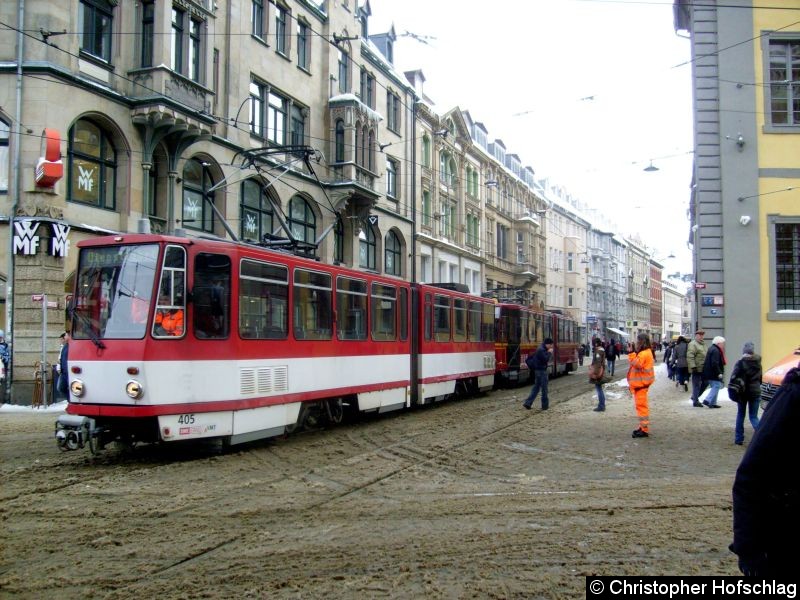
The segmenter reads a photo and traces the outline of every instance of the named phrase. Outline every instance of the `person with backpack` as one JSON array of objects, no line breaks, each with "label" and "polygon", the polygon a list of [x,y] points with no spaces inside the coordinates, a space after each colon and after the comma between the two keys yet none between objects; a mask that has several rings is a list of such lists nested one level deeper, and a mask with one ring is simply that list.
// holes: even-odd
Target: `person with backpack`
[{"label": "person with backpack", "polygon": [[743,356],[734,364],[728,388],[729,397],[737,403],[737,415],[735,425],[734,444],[743,446],[744,438],[744,423],[745,413],[749,413],[749,419],[754,431],[758,429],[759,423],[758,412],[760,400],[762,369],[760,356],[755,354],[753,342],[746,342],[743,348]]},{"label": "person with backpack", "polygon": [[737,470],[732,490],[733,510],[733,542],[728,548],[738,556],[739,569],[746,577],[793,580],[797,572],[798,544],[800,537],[800,472],[793,460],[800,455],[800,438],[797,434],[800,423],[800,365],[789,370],[764,414]]}]

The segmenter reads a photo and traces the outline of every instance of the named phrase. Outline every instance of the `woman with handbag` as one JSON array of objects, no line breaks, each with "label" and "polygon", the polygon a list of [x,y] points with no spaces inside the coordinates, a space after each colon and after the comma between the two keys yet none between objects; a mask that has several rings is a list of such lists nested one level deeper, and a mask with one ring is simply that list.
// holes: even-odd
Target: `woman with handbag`
[{"label": "woman with handbag", "polygon": [[598,397],[598,405],[593,409],[596,413],[605,411],[605,397],[602,385],[610,379],[605,377],[606,355],[602,342],[598,337],[592,340],[593,349],[592,354],[592,362],[589,368],[589,382],[595,385]]},{"label": "woman with handbag", "polygon": [[749,414],[750,422],[755,432],[759,424],[758,411],[760,400],[761,380],[762,374],[761,357],[754,352],[754,342],[746,342],[743,348],[743,355],[734,365],[728,388],[729,397],[737,403],[734,444],[743,446],[744,438],[744,427],[745,411]]}]

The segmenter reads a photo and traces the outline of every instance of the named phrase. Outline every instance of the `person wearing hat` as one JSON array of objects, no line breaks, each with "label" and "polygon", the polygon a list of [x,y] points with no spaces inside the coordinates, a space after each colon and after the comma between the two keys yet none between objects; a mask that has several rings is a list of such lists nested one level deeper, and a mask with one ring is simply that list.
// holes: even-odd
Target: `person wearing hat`
[{"label": "person wearing hat", "polygon": [[523,404],[524,409],[531,409],[533,403],[540,390],[542,395],[541,401],[543,410],[549,409],[548,382],[548,367],[553,349],[553,340],[550,338],[545,338],[543,342],[538,348],[536,352],[526,358],[526,363],[534,375],[535,382],[528,397]]},{"label": "person wearing hat", "polygon": [[692,389],[692,401],[694,407],[702,407],[699,398],[705,390],[708,384],[703,378],[703,368],[707,351],[704,342],[705,331],[699,328],[695,333],[695,338],[688,345],[686,358],[688,371],[691,375]]},{"label": "person wearing hat", "polygon": [[710,408],[721,408],[717,402],[718,394],[723,385],[724,369],[726,363],[725,352],[725,338],[721,336],[715,336],[712,341],[712,345],[707,351],[703,368],[703,377],[711,389],[707,399],[702,403]]}]

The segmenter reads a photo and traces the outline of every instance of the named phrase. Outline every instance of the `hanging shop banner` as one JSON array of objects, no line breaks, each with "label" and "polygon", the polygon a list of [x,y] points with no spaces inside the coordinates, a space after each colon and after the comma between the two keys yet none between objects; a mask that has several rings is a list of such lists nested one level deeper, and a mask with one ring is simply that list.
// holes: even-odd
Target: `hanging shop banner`
[{"label": "hanging shop banner", "polygon": [[29,220],[14,220],[14,227],[13,250],[14,254],[27,255],[34,255],[38,253],[41,242],[39,231],[40,225],[49,226],[50,231],[49,242],[49,255],[64,258],[68,255],[70,241],[68,239],[70,227],[64,223]]},{"label": "hanging shop banner", "polygon": [[37,186],[51,188],[63,177],[63,165],[60,146],[61,144],[60,133],[54,129],[45,129],[42,134],[42,140],[40,157],[35,168],[35,181]]}]

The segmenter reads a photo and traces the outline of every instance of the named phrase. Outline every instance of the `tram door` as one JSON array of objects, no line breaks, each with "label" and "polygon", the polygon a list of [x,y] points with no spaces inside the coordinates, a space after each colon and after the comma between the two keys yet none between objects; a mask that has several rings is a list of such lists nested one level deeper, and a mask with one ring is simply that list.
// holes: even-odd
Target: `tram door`
[{"label": "tram door", "polygon": [[507,336],[508,341],[507,348],[507,367],[510,375],[513,373],[518,374],[520,370],[521,358],[521,351],[520,347],[522,340],[523,332],[521,320],[521,311],[517,310],[507,310]]}]

